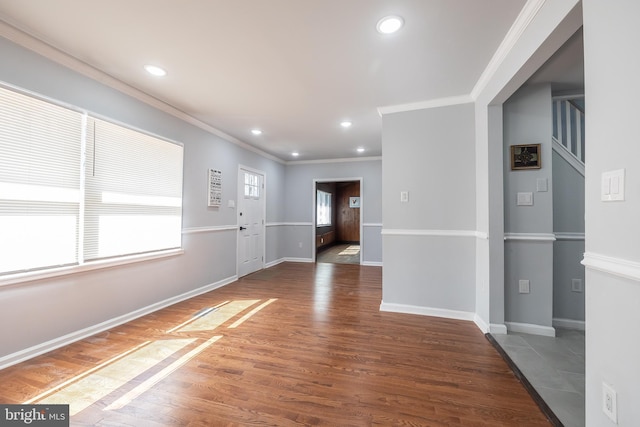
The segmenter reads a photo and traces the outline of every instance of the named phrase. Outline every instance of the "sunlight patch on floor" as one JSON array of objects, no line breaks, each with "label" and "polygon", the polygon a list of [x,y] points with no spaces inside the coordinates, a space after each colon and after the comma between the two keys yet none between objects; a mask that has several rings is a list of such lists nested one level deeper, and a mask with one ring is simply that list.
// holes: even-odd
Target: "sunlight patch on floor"
[{"label": "sunlight patch on floor", "polygon": [[214,336],[188,353],[182,356],[177,360],[130,391],[105,408],[104,410],[112,410],[119,409],[125,406],[130,402],[145,392],[185,364],[221,338],[223,336]]},{"label": "sunlight patch on floor", "polygon": [[109,365],[103,367],[98,371],[82,378],[44,398],[36,403],[43,404],[70,404],[70,416],[79,412],[126,384],[133,379],[185,347],[193,343],[197,339],[172,339],[152,342]]},{"label": "sunlight patch on floor", "polygon": [[[105,398],[113,401],[103,410],[117,410],[125,406],[179,369],[223,337],[219,335],[211,337],[205,341],[201,338],[171,338],[168,334],[166,338],[144,342],[84,372],[57,385],[24,403],[59,404],[69,404],[71,417]],[[277,300],[273,298],[268,300],[253,299],[247,300],[224,301],[212,307],[205,307],[186,321],[168,330],[165,334],[196,331],[212,331],[233,318],[238,317],[228,328],[237,328],[257,313]],[[175,360],[164,363],[165,367],[158,366],[172,356]],[[187,352],[187,347],[193,348]]]},{"label": "sunlight patch on floor", "polygon": [[360,246],[358,245],[350,245],[339,253],[339,255],[348,255],[346,256],[352,255],[356,255],[358,254],[360,250]]},{"label": "sunlight patch on floor", "polygon": [[198,318],[194,321],[177,330],[177,332],[188,332],[213,330],[227,321],[258,302],[261,300],[237,300],[224,305],[217,310]]}]

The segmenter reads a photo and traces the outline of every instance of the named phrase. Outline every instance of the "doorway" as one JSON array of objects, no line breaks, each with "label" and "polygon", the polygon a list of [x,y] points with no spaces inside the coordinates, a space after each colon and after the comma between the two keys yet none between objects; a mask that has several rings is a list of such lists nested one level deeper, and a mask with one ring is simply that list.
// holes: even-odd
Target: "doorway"
[{"label": "doorway", "polygon": [[314,261],[322,263],[362,264],[362,246],[361,242],[362,228],[362,217],[361,178],[333,180],[314,180],[313,192],[314,196],[314,220],[313,234]]},{"label": "doorway", "polygon": [[265,177],[263,172],[240,166],[238,177],[238,204],[237,208],[239,229],[238,240],[238,278],[264,268],[265,202]]}]

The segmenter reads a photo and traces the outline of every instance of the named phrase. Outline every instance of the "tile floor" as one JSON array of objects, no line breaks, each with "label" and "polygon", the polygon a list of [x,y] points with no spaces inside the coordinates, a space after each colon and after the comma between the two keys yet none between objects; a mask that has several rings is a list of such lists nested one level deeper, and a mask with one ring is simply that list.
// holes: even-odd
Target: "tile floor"
[{"label": "tile floor", "polygon": [[316,260],[319,263],[331,263],[354,264],[360,264],[360,246],[352,244],[336,244],[317,253]]},{"label": "tile floor", "polygon": [[505,351],[556,415],[566,427],[583,427],[585,423],[585,337],[584,331],[556,328],[556,338],[518,333],[500,334],[493,335],[495,339]]}]

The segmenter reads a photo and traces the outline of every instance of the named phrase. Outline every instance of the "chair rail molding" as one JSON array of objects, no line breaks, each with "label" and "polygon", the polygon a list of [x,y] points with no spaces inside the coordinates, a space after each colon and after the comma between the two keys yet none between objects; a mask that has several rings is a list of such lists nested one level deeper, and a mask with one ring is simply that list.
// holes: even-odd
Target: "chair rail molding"
[{"label": "chair rail molding", "polygon": [[591,252],[586,252],[582,263],[587,269],[594,270],[621,277],[635,281],[640,283],[640,263],[619,258],[604,255]]}]

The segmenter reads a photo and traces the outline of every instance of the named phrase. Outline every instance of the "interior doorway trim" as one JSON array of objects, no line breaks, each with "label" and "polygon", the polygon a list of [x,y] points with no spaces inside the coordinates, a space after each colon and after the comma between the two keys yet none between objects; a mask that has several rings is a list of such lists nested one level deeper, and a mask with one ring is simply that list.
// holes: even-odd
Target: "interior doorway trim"
[{"label": "interior doorway trim", "polygon": [[316,196],[316,188],[318,183],[347,182],[359,182],[360,190],[359,226],[359,237],[360,245],[359,264],[363,265],[363,255],[364,251],[363,238],[363,214],[365,207],[365,201],[363,195],[363,177],[345,177],[343,178],[320,178],[313,179],[311,194],[312,214],[311,240],[312,256],[312,262],[316,262],[317,251],[316,244],[316,234],[317,224],[316,205],[317,201]]}]

